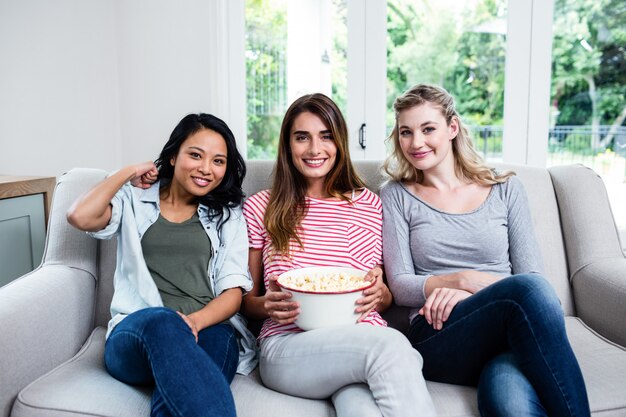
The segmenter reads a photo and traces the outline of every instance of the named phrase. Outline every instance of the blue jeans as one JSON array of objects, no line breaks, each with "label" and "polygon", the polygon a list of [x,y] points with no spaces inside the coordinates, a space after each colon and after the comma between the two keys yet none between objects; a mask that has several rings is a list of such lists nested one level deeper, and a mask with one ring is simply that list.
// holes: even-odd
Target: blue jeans
[{"label": "blue jeans", "polygon": [[497,282],[457,304],[440,331],[434,330],[421,315],[412,320],[409,332],[409,338],[414,348],[420,352],[424,361],[423,373],[427,380],[478,387],[479,408],[482,415],[512,415],[590,416],[590,411],[583,377],[566,335],[563,313],[554,289],[543,277],[535,274],[514,275]]},{"label": "blue jeans", "polygon": [[152,416],[178,416],[182,417],[201,416],[236,416],[233,397],[229,385],[233,378],[237,367],[238,357],[238,346],[233,328],[225,324],[215,325],[199,332],[197,344],[189,327],[175,311],[167,308],[158,307],[143,309],[129,315],[115,327],[106,342],[104,358],[107,370],[115,378],[128,384],[137,385],[155,385],[152,398]]}]

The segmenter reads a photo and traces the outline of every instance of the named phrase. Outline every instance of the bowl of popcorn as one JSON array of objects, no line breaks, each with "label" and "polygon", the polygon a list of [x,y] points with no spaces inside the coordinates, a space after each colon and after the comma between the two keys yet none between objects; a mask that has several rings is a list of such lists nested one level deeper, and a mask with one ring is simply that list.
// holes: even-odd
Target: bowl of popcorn
[{"label": "bowl of popcorn", "polygon": [[362,291],[375,284],[364,279],[367,271],[344,267],[310,267],[291,270],[280,275],[277,279],[277,283],[281,290],[291,292],[294,300],[299,303],[301,311],[295,322],[297,326],[304,330],[311,330],[324,327],[342,325],[355,324],[360,314],[355,312],[357,306],[356,301],[362,297]]}]

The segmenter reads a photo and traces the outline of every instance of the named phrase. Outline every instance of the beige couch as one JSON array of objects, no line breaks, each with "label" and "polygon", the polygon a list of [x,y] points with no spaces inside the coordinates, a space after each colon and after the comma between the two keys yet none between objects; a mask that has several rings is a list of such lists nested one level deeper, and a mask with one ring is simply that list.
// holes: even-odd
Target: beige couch
[{"label": "beige couch", "polygon": [[[70,227],[64,218],[68,205],[107,174],[103,171],[76,169],[61,177],[55,192],[44,261],[38,269],[0,289],[0,417],[53,416],[149,416],[150,390],[128,386],[110,377],[103,366],[104,327],[108,321],[115,259],[115,242],[99,242]],[[582,165],[549,169],[514,167],[527,188],[537,235],[543,253],[547,276],[556,289],[566,315],[567,330],[586,382],[592,411],[594,416],[626,416],[626,263],[601,179]],[[297,398],[277,393],[263,387],[256,371],[248,377],[237,376],[232,385],[240,417],[317,416],[335,416],[331,402]],[[474,388],[427,382],[440,416],[478,416]],[[245,188],[248,195],[268,186],[271,162],[250,162]],[[371,188],[377,189],[381,181],[377,162],[359,162],[357,167]],[[407,323],[405,311],[394,306],[386,315],[393,326],[405,330]]]}]

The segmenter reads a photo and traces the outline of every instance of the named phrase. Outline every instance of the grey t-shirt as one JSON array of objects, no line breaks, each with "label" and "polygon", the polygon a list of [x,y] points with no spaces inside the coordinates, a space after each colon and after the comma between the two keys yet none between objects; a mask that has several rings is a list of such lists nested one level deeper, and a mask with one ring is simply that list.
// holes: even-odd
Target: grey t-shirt
[{"label": "grey t-shirt", "polygon": [[431,206],[420,199],[400,183],[390,182],[381,189],[381,197],[383,204],[383,253],[387,279],[397,304],[412,307],[411,320],[425,301],[424,285],[428,276],[451,273],[462,270],[478,270],[501,276],[523,273],[541,273],[543,269],[540,252],[535,237],[526,193],[520,180],[514,176],[504,183],[494,185],[485,201],[476,209],[470,212],[459,214],[446,213]]}]

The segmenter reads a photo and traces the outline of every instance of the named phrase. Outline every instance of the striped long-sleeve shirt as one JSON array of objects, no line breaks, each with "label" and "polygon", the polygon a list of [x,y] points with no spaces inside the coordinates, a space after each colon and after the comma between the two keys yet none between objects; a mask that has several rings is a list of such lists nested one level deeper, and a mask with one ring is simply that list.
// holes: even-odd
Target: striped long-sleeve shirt
[{"label": "striped long-sleeve shirt", "polygon": [[[379,197],[367,189],[365,189],[350,202],[334,199],[319,199],[306,197],[308,212],[297,230],[303,246],[302,249],[295,240],[290,243],[290,252],[289,257],[272,254],[271,241],[263,221],[270,195],[269,190],[262,191],[248,198],[244,205],[244,214],[248,227],[249,248],[262,250],[264,275],[264,283],[267,288],[269,274],[279,275],[294,268],[329,266],[342,266],[365,270],[369,270],[382,263],[382,204]],[[259,339],[289,332],[302,331],[295,324],[281,325],[267,318],[260,333]],[[387,325],[376,311],[372,311],[363,322],[375,325]]]}]

